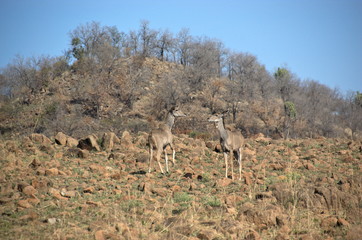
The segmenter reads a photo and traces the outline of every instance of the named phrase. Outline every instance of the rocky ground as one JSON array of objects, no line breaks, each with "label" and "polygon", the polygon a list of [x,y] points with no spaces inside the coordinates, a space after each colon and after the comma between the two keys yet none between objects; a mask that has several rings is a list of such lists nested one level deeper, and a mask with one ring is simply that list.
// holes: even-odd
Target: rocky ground
[{"label": "rocky ground", "polygon": [[37,133],[18,140],[0,141],[0,239],[214,239],[362,239],[361,211],[362,203],[362,143],[339,139],[272,140],[259,135],[246,140],[243,163],[243,177],[241,181],[224,178],[225,171],[222,154],[217,142],[191,138],[185,135],[178,135],[174,140],[177,149],[175,166],[170,165],[170,173],[162,175],[155,163],[152,173],[147,173],[148,166],[147,133],[140,133],[136,136],[125,132],[119,138],[112,133],[77,140],[60,133],[50,139]]}]

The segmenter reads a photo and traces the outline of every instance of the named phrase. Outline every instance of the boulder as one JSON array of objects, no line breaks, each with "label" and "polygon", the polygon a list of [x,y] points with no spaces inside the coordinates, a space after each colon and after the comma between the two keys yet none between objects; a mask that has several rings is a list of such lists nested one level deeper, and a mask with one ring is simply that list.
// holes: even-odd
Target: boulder
[{"label": "boulder", "polygon": [[30,140],[31,140],[35,143],[40,144],[48,144],[50,145],[52,143],[50,139],[44,135],[42,134],[38,134],[34,133],[29,136]]},{"label": "boulder", "polygon": [[76,147],[79,143],[77,139],[73,138],[68,136],[67,139],[66,146],[71,147]]},{"label": "boulder", "polygon": [[80,140],[79,139],[78,147],[82,149],[85,149],[89,151],[95,150],[93,151],[100,151],[100,148],[97,142],[97,138],[93,135],[90,135],[86,137]]},{"label": "boulder", "polygon": [[66,145],[67,140],[67,136],[63,133],[62,132],[58,132],[55,137],[55,142],[59,145],[64,145],[62,146]]},{"label": "boulder", "polygon": [[113,150],[115,144],[120,143],[120,139],[116,136],[116,134],[112,132],[107,132],[109,133],[104,133],[103,137],[102,138],[102,146],[105,150],[109,152]]}]

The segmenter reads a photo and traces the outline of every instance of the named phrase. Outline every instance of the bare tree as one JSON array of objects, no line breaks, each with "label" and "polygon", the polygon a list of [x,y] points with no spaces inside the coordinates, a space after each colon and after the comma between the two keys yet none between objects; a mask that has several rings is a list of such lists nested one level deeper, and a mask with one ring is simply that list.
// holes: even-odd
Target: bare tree
[{"label": "bare tree", "polygon": [[176,48],[178,50],[176,50],[178,57],[179,61],[178,62],[183,65],[188,66],[190,63],[190,55],[191,47],[193,40],[192,36],[190,35],[189,30],[184,28],[177,34],[176,41],[177,39]]},{"label": "bare tree", "polygon": [[153,55],[152,53],[155,48],[157,44],[156,44],[158,32],[149,28],[149,22],[145,20],[143,20],[142,22],[141,20],[140,30],[139,28],[138,35],[140,40],[141,50],[141,56],[144,57],[150,57]]},{"label": "bare tree", "polygon": [[159,60],[163,61],[169,59],[168,54],[171,53],[172,49],[174,46],[174,41],[173,34],[167,30],[166,30],[162,32],[160,30],[160,33],[158,39],[156,43],[157,56]]}]

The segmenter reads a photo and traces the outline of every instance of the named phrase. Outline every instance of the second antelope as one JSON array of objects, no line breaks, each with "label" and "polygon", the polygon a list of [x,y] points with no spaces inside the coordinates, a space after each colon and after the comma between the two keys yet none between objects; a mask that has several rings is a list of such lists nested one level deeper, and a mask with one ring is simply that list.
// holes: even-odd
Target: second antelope
[{"label": "second antelope", "polygon": [[223,151],[226,169],[226,173],[225,177],[228,178],[228,152],[230,153],[231,165],[231,171],[232,179],[234,179],[233,172],[233,156],[236,156],[238,162],[239,168],[239,180],[241,180],[242,162],[242,154],[244,143],[244,138],[240,131],[234,130],[232,131],[225,129],[224,123],[223,114],[218,114],[210,117],[208,121],[210,122],[214,122],[216,127],[220,134],[220,143]]},{"label": "second antelope", "polygon": [[173,107],[168,113],[166,123],[161,125],[158,129],[152,130],[150,134],[148,139],[149,145],[149,151],[150,155],[149,162],[149,172],[151,172],[152,163],[153,159],[153,151],[156,150],[156,159],[163,175],[164,173],[162,166],[160,162],[161,153],[163,151],[165,155],[166,171],[167,172],[169,171],[168,164],[168,159],[166,149],[169,145],[172,150],[172,161],[175,166],[175,151],[172,143],[173,137],[171,130],[174,124],[175,118],[178,117],[186,116],[182,111],[177,108]]}]

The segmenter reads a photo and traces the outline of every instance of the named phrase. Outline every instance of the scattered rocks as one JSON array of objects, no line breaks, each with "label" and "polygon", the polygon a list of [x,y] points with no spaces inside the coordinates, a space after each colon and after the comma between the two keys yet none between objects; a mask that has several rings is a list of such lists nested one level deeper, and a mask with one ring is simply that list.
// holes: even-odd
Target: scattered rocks
[{"label": "scattered rocks", "polygon": [[[24,138],[20,144],[16,141],[0,142],[0,162],[2,173],[0,177],[0,217],[10,223],[8,231],[18,238],[23,230],[24,237],[28,237],[25,226],[39,230],[42,224],[44,238],[76,239],[80,238],[111,239],[175,239],[181,236],[188,239],[274,239],[278,240],[297,239],[361,239],[359,206],[361,193],[359,143],[347,145],[345,141],[322,143],[316,140],[278,141],[259,136],[257,141],[250,139],[244,151],[242,181],[238,180],[238,173],[234,174],[235,179],[225,178],[222,154],[214,152],[215,141],[205,142],[184,136],[175,138],[176,154],[176,166],[170,168],[170,173],[160,174],[158,170],[148,174],[147,133],[134,137],[127,131],[122,134],[121,146],[113,132],[104,133],[101,142],[93,135],[84,141],[91,147],[82,149],[81,142],[72,147],[67,146],[70,138],[63,133],[59,133],[54,137],[55,143],[50,143],[41,135]],[[102,151],[97,151],[92,142],[101,143]],[[50,233],[43,225],[47,224],[53,229]]]}]

